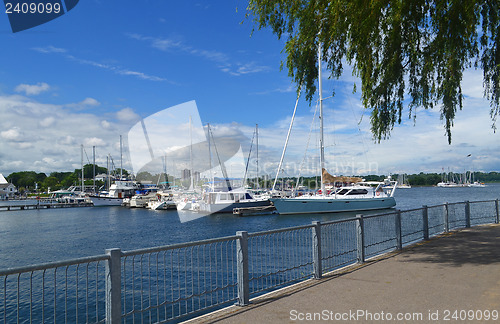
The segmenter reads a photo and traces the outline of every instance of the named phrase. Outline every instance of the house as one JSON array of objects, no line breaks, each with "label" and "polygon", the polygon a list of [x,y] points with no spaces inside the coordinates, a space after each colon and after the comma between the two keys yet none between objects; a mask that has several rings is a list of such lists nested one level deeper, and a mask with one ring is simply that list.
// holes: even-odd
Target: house
[{"label": "house", "polygon": [[17,192],[17,190],[15,186],[11,183],[7,182],[7,181],[4,176],[0,173],[0,199],[6,199],[14,197],[14,196]]}]

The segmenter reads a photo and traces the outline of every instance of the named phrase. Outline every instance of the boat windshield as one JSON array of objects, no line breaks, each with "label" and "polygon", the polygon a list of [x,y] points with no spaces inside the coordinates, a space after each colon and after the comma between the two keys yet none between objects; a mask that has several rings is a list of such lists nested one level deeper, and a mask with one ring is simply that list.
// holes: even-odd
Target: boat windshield
[{"label": "boat windshield", "polygon": [[338,195],[364,195],[368,194],[368,190],[366,189],[354,189],[342,188],[335,193]]}]

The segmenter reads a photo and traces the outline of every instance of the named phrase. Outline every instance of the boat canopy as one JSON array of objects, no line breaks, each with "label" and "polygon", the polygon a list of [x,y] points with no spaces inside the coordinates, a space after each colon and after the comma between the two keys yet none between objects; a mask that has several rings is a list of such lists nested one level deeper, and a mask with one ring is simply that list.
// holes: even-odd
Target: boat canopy
[{"label": "boat canopy", "polygon": [[333,176],[327,172],[327,170],[323,168],[322,170],[323,176],[323,183],[331,184],[332,183],[356,183],[361,182],[364,180],[358,177],[337,176]]}]

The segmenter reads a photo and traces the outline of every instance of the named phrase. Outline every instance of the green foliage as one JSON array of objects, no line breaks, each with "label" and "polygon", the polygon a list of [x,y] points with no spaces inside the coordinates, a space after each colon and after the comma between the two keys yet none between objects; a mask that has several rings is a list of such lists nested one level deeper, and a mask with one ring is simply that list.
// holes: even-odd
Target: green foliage
[{"label": "green foliage", "polygon": [[18,188],[34,189],[37,183],[40,188],[42,183],[47,177],[45,173],[37,173],[33,171],[23,171],[19,172],[15,172],[6,177],[7,180],[12,183]]},{"label": "green foliage", "polygon": [[[36,184],[38,184],[39,191],[46,191],[50,186],[51,192],[63,188],[67,188],[73,185],[80,185],[81,179],[81,169],[76,169],[72,172],[52,172],[49,177],[44,173],[37,173],[33,171],[27,171],[15,172],[6,177],[8,181],[13,183],[19,190],[21,192],[27,190],[34,190]],[[84,166],[84,176],[86,185],[93,185],[93,164],[88,164]],[[96,174],[103,173],[107,173],[107,168],[96,166]],[[96,187],[102,186],[105,183],[101,181],[96,181]],[[123,176],[128,177],[129,173],[125,170],[123,170]],[[120,174],[118,169],[117,175]]]},{"label": "green foliage", "polygon": [[[93,172],[94,165],[92,164],[87,164],[83,166],[84,174],[84,178],[93,178],[94,173]],[[101,167],[100,167],[96,165],[95,168],[95,173],[96,175],[101,174],[106,174],[107,172],[107,168]],[[82,169],[75,169],[75,171],[74,172],[77,177],[81,177]]]},{"label": "green foliage", "polygon": [[60,189],[61,189],[61,185],[59,180],[55,177],[51,176],[48,176],[42,183],[41,189],[42,188],[45,190],[49,188],[53,191]]},{"label": "green foliage", "polygon": [[447,0],[414,0],[410,1],[392,0],[373,1],[361,0],[250,0],[247,10],[247,16],[252,18],[257,28],[270,27],[278,38],[287,37],[284,49],[287,55],[286,64],[290,76],[300,89],[305,89],[306,98],[311,101],[316,89],[316,81],[318,73],[318,46],[322,43],[322,56],[332,77],[338,78],[342,73],[344,60],[353,65],[353,73],[361,79],[361,96],[364,107],[371,110],[371,125],[374,138],[379,141],[388,137],[395,123],[401,123],[406,101],[408,118],[416,119],[416,107],[431,108],[440,105],[441,116],[445,124],[445,134],[451,144],[451,130],[457,109],[462,109],[463,95],[461,85],[464,70],[472,66],[482,68],[486,97],[490,100],[493,125],[500,111],[500,10],[498,0],[471,0],[467,1]]}]

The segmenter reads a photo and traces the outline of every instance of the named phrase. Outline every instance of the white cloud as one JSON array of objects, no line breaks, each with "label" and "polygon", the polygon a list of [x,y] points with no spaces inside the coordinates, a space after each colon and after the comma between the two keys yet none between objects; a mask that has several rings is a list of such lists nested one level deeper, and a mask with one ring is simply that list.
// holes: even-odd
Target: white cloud
[{"label": "white cloud", "polygon": [[24,150],[27,149],[34,147],[34,144],[29,142],[22,142],[17,144],[17,147]]},{"label": "white cloud", "polygon": [[24,136],[21,131],[18,127],[15,127],[8,130],[0,132],[0,136],[5,139],[10,141],[17,142],[25,140],[23,138]]},{"label": "white cloud", "polygon": [[60,139],[58,143],[62,145],[76,145],[76,141],[75,138],[69,135],[66,135]]},{"label": "white cloud", "polygon": [[[108,153],[117,158],[119,154],[114,145],[119,139],[119,135],[125,133],[129,127],[125,124],[112,121],[106,121],[108,127],[102,127],[102,116],[82,112],[77,109],[67,109],[68,106],[78,104],[60,105],[53,105],[31,100],[21,96],[0,96],[0,151],[9,154],[3,154],[0,163],[1,172],[8,175],[13,172],[28,170],[49,173],[53,171],[73,171],[75,165],[79,167],[81,158],[80,147],[82,143],[89,152],[89,146],[97,146],[97,160],[103,161]],[[92,99],[87,99],[79,103],[96,104],[98,100]]]},{"label": "white cloud", "polygon": [[135,122],[139,120],[140,118],[140,116],[135,113],[132,108],[124,108],[116,113],[116,118],[117,116],[118,120],[126,122]]},{"label": "white cloud", "polygon": [[127,75],[135,76],[139,78],[144,80],[157,81],[169,81],[165,79],[157,76],[151,75],[141,72],[135,71],[115,65],[105,64],[91,60],[79,58],[67,53],[68,52],[66,49],[58,48],[51,46],[41,47],[33,48],[33,50],[44,54],[58,54],[62,56],[68,60],[76,62],[80,64],[92,66],[98,68],[109,71],[121,75]]},{"label": "white cloud", "polygon": [[85,98],[82,102],[80,102],[81,105],[90,106],[99,106],[100,104],[101,103],[96,100],[88,97],[89,98]]},{"label": "white cloud", "polygon": [[105,141],[100,138],[94,137],[90,138],[85,138],[83,142],[84,142],[83,145],[86,146],[103,146],[105,145]]},{"label": "white cloud", "polygon": [[267,66],[260,65],[252,61],[244,63],[232,63],[229,55],[220,51],[195,48],[180,40],[176,40],[168,38],[145,36],[140,34],[133,33],[126,35],[132,39],[133,39],[149,43],[151,47],[166,52],[177,51],[190,54],[190,55],[200,57],[209,61],[214,62],[221,71],[236,76],[254,73],[265,72],[271,69]]},{"label": "white cloud", "polygon": [[18,85],[15,89],[16,92],[23,92],[27,95],[37,95],[50,89],[50,86],[46,83],[41,82],[43,83],[37,83],[36,85],[22,84]]},{"label": "white cloud", "polygon": [[102,121],[101,122],[101,126],[106,129],[110,129],[111,127],[111,123],[107,122],[109,121],[104,120]]},{"label": "white cloud", "polygon": [[39,122],[40,126],[45,127],[49,127],[55,124],[55,118],[53,117],[47,117],[45,118]]},{"label": "white cloud", "polygon": [[236,76],[247,74],[254,73],[269,71],[271,69],[267,66],[261,66],[254,62],[250,62],[242,64],[237,64],[237,68],[233,71],[231,69],[227,69],[226,72]]},{"label": "white cloud", "polygon": [[60,48],[55,47],[51,45],[44,47],[37,47],[32,49],[38,52],[47,54],[50,53],[66,53],[67,51],[66,49]]}]

